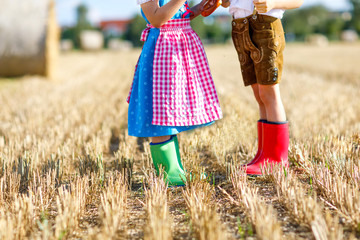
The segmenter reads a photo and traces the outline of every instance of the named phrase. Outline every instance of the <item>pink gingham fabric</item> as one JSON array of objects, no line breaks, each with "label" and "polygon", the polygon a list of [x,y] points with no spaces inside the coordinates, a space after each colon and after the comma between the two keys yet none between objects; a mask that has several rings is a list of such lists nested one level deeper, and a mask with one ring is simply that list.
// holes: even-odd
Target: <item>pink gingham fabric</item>
[{"label": "pink gingham fabric", "polygon": [[149,33],[149,32],[152,27],[150,24],[147,24],[147,28],[143,30],[141,35],[140,40],[145,42]]},{"label": "pink gingham fabric", "polygon": [[[195,32],[191,28],[189,19],[174,19],[160,27],[160,34],[157,41],[155,49],[153,69],[153,115],[152,124],[166,126],[186,126],[199,125],[214,121],[222,118],[222,113],[213,81],[204,49],[201,41]],[[151,26],[144,30],[141,39],[145,40]]]}]

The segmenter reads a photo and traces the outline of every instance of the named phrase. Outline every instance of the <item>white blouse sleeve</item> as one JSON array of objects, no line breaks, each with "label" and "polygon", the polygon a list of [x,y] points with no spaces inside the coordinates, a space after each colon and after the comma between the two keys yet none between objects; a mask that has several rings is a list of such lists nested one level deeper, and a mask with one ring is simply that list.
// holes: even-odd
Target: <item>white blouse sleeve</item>
[{"label": "white blouse sleeve", "polygon": [[137,4],[139,5],[150,1],[155,1],[153,0],[137,0]]}]

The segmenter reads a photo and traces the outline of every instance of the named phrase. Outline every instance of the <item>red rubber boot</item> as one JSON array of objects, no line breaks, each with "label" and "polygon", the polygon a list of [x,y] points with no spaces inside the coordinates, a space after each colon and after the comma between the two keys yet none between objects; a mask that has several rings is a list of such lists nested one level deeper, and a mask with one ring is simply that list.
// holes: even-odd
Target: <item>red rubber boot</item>
[{"label": "red rubber boot", "polygon": [[263,138],[262,140],[263,132],[262,134],[263,128],[263,123],[267,121],[263,120],[259,120],[257,123],[258,142],[258,149],[256,154],[254,158],[248,163],[241,166],[244,167],[249,166],[255,163],[259,158],[262,152],[262,146]]},{"label": "red rubber boot", "polygon": [[277,124],[275,123],[263,123],[263,150],[259,158],[256,162],[251,165],[246,167],[246,173],[249,175],[262,175],[262,168],[268,165],[276,165],[280,164],[284,166],[284,167],[288,167],[288,154],[289,138],[288,123]]}]

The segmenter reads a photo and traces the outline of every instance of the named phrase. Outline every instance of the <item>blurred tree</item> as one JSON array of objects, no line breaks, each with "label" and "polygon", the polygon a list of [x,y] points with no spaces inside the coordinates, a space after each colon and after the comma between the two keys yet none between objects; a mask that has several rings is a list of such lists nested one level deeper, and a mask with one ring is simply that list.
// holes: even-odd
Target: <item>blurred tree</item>
[{"label": "blurred tree", "polygon": [[[215,18],[213,23],[206,26],[206,38],[212,43],[223,43],[229,38],[230,32],[225,29],[217,22],[216,23],[216,19]],[[230,20],[229,23],[227,24],[230,24]]]},{"label": "blurred tree", "polygon": [[143,44],[140,40],[141,34],[144,29],[145,27],[146,29],[146,22],[142,16],[140,15],[136,15],[128,26],[127,29],[124,34],[123,38],[132,42],[134,46],[138,46],[137,47],[144,45]]},{"label": "blurred tree", "polygon": [[88,7],[84,4],[80,4],[77,8],[76,13],[77,11],[77,27],[80,29],[87,29],[92,27],[90,23],[87,18],[88,11]]},{"label": "blurred tree", "polygon": [[80,33],[85,30],[93,30],[95,29],[90,23],[87,18],[88,11],[88,7],[84,4],[80,4],[77,8],[76,10],[77,14],[77,23],[75,27],[75,36],[76,34],[75,41],[75,45],[76,47],[80,47],[80,41],[79,36],[80,38]]},{"label": "blurred tree", "polygon": [[64,27],[63,29],[62,27],[61,38],[62,39],[70,40],[74,43],[74,47],[76,47],[76,48],[79,46],[76,46],[77,38],[76,32],[76,28],[74,27]]},{"label": "blurred tree", "polygon": [[68,39],[73,41],[75,48],[79,48],[80,46],[79,36],[81,31],[86,30],[93,30],[95,29],[88,20],[87,17],[88,9],[86,5],[85,4],[81,4],[77,7],[76,11],[77,17],[77,22],[75,26],[73,27],[64,28],[62,31],[61,35],[61,39]]},{"label": "blurred tree", "polygon": [[207,29],[202,16],[199,16],[191,21],[191,25],[194,30],[198,35],[201,39],[205,39],[207,36]]},{"label": "blurred tree", "polygon": [[359,34],[360,32],[360,0],[349,0],[353,7],[353,11],[352,16],[351,25]]},{"label": "blurred tree", "polygon": [[[203,20],[204,18],[200,15],[191,21],[191,25],[194,30],[198,35],[201,39],[205,39],[207,35],[207,33],[206,26]],[[190,6],[192,6],[196,5],[196,1],[191,0],[189,1],[188,1]]]},{"label": "blurred tree", "polygon": [[340,36],[341,33],[345,26],[345,21],[340,17],[342,16],[337,16],[327,21],[326,30],[326,34],[330,40],[339,40]]},{"label": "blurred tree", "polygon": [[[191,21],[191,25],[194,30],[199,36],[202,40],[212,43],[222,43],[229,39],[230,37],[230,18],[225,20],[225,23],[217,20],[222,18],[224,16],[217,15],[215,14],[205,18],[201,16],[201,15]],[[195,4],[199,2],[200,1],[189,1],[190,5],[190,6],[194,6]]]},{"label": "blurred tree", "polygon": [[328,9],[321,5],[318,5],[291,11],[287,11],[282,21],[284,26],[284,30],[286,34],[295,35],[295,40],[303,40],[309,35],[314,33],[318,33],[326,35],[338,35],[342,29],[343,25],[339,23],[339,19],[334,19],[334,15],[332,15]]}]

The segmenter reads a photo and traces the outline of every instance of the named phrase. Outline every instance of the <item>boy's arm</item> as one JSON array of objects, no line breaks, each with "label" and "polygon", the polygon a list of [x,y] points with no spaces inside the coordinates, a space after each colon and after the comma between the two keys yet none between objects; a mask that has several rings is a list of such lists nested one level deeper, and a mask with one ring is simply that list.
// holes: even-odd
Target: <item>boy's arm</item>
[{"label": "boy's arm", "polygon": [[157,28],[169,21],[172,18],[185,2],[187,0],[172,0],[160,8],[159,4],[159,0],[154,0],[156,1],[150,1],[143,4],[141,4],[142,11],[143,11],[146,17],[153,26]]},{"label": "boy's arm", "polygon": [[259,13],[266,13],[273,9],[293,9],[298,8],[302,5],[304,0],[253,0],[256,8]]}]

